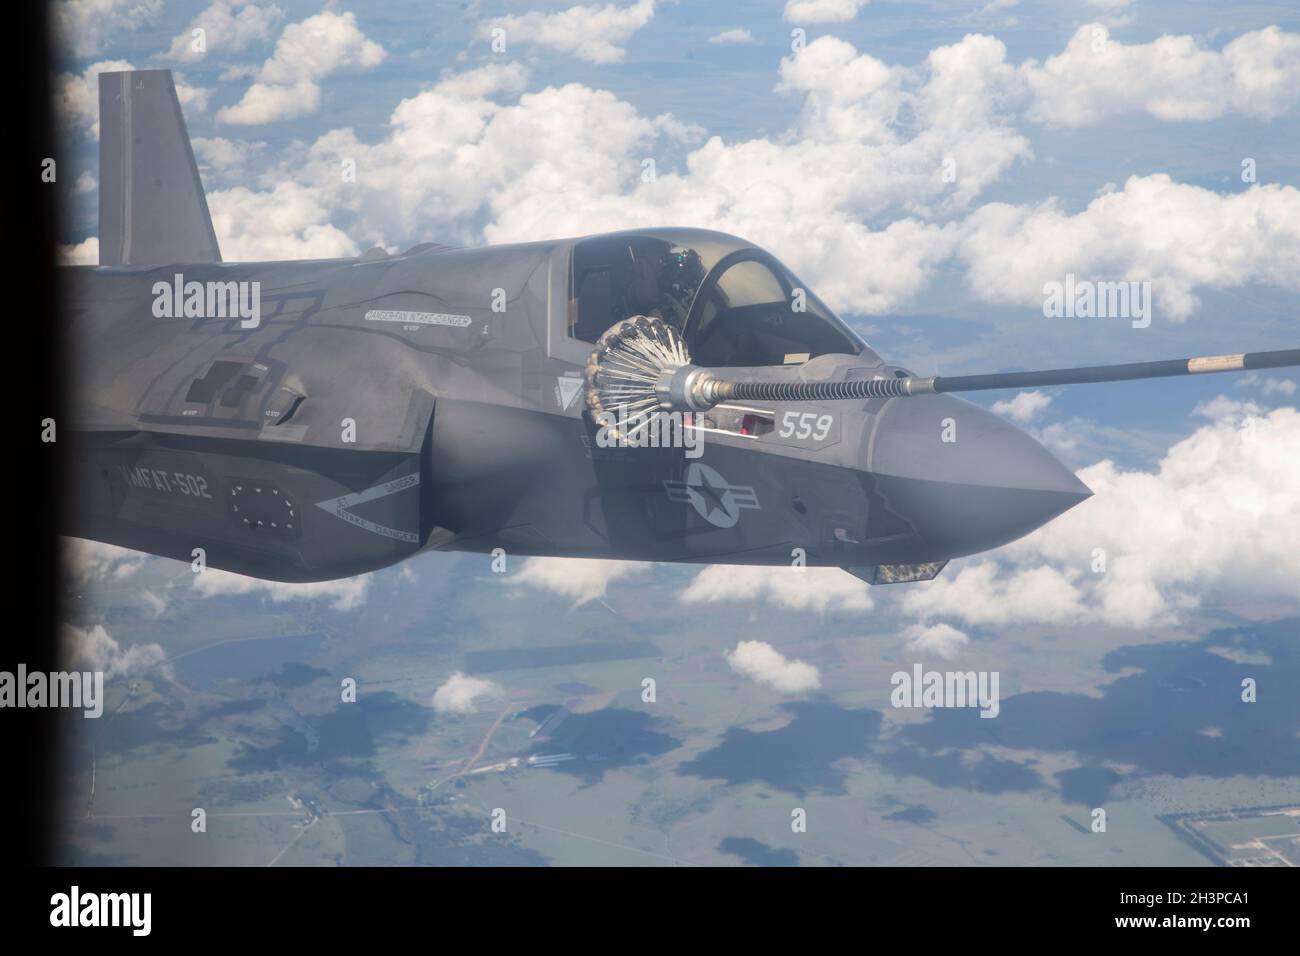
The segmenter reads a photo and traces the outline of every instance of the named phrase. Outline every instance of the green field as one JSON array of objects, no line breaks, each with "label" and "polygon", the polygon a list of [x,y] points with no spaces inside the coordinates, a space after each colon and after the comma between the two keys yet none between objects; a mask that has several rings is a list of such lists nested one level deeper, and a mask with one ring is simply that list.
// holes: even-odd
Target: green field
[{"label": "green field", "polygon": [[[1199,634],[1039,628],[980,635],[958,661],[959,668],[999,670],[1003,712],[993,721],[965,713],[894,710],[889,675],[913,663],[887,616],[873,612],[808,613],[730,603],[683,605],[677,597],[692,571],[657,567],[583,606],[488,573],[486,558],[435,555],[412,562],[415,576],[381,572],[360,609],[339,611],[323,599],[277,602],[255,594],[203,598],[189,586],[183,566],[156,561],[131,584],[86,591],[69,608],[78,626],[102,623],[123,646],[159,642],[169,666],[109,684],[107,713],[97,721],[68,716],[60,833],[65,861],[135,864],[432,865],[705,865],[755,863],[818,865],[1207,865],[1211,860],[1162,817],[1300,800],[1294,703],[1236,704],[1234,688],[1242,670],[1297,687],[1293,620],[1229,635],[1209,622]],[[790,698],[733,673],[723,655],[741,639],[761,640],[820,669],[821,690]],[[461,717],[436,713],[430,698],[455,670],[490,679],[504,691]],[[1212,839],[1225,846],[1269,836],[1294,866],[1296,848],[1281,838],[1296,817],[1216,824]],[[529,735],[560,706],[570,710],[546,741]],[[1255,656],[1239,662],[1210,649],[1231,639]],[[529,754],[562,754],[574,758],[544,769],[526,764]],[[144,589],[166,597],[166,611],[153,615],[140,604]],[[206,833],[191,831],[193,809],[206,811]],[[357,701],[342,701],[343,679],[356,680]],[[1105,810],[1106,832],[1090,829],[1096,808]],[[655,681],[656,701],[641,699],[646,678]],[[805,833],[791,830],[797,809],[807,818]],[[504,813],[504,832],[492,829],[494,810]]]}]

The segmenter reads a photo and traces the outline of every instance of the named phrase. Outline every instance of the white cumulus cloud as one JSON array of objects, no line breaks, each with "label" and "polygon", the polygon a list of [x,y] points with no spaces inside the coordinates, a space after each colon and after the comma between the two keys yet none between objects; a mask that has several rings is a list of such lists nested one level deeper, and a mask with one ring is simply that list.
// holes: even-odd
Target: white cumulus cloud
[{"label": "white cumulus cloud", "polygon": [[1150,281],[1154,303],[1152,320],[1184,321],[1198,306],[1197,288],[1234,288],[1254,282],[1300,291],[1300,189],[1274,184],[1253,187],[1231,194],[1176,182],[1165,174],[1129,177],[1123,189],[1100,194],[1083,210],[1070,215],[1055,198],[1035,205],[986,204],[964,220],[958,257],[966,263],[969,288],[983,300],[1042,307],[1045,284],[1063,281],[1068,273],[1093,281]]},{"label": "white cumulus cloud", "polygon": [[[1255,284],[1300,288],[1300,189],[1275,183],[1223,194],[1157,173],[1135,176],[1074,211],[1055,198],[1030,203],[976,203],[1014,165],[1032,160],[1030,141],[1015,125],[1052,93],[1050,61],[1011,64],[1004,44],[991,36],[969,35],[908,66],[892,65],[827,35],[780,61],[776,91],[800,100],[790,127],[767,136],[727,141],[665,115],[647,115],[610,92],[574,82],[530,91],[528,71],[517,62],[497,62],[444,77],[394,108],[385,135],[363,139],[350,129],[336,129],[307,144],[291,144],[247,190],[214,200],[237,207],[218,232],[244,231],[222,243],[252,249],[240,255],[351,255],[363,245],[398,245],[433,234],[467,243],[525,241],[668,223],[733,232],[777,253],[836,310],[865,316],[902,308],[928,289],[940,272],[961,274],[980,300],[1042,308],[1044,286],[1069,274],[1096,281],[1151,281],[1155,321],[1181,321],[1196,312],[1199,291]],[[1282,103],[1289,53],[1295,35],[1268,29],[1239,37],[1218,52],[1191,45],[1208,56],[1244,59],[1241,50],[1276,50],[1233,74],[1270,102]],[[211,162],[246,167],[250,151],[222,142],[202,149]],[[263,204],[292,215],[286,229],[247,213]],[[1158,44],[1136,44],[1125,55],[1156,64],[1166,53]],[[645,177],[646,156],[681,156]],[[356,182],[343,182],[338,171],[343,159],[356,161]]]},{"label": "white cumulus cloud", "polygon": [[163,0],[60,0],[52,5],[54,31],[60,42],[71,48],[77,56],[90,56],[102,49],[111,34],[124,30],[133,30],[156,21],[164,8]]},{"label": "white cumulus cloud", "polygon": [[325,11],[286,27],[278,40],[272,56],[264,62],[252,84],[238,103],[217,112],[217,120],[230,124],[257,125],[314,113],[319,108],[321,96],[320,81],[343,68],[370,69],[383,61],[387,53],[382,46],[366,37],[358,27],[354,13]]},{"label": "white cumulus cloud", "polygon": [[1294,545],[1300,533],[1300,412],[1290,407],[1264,412],[1257,406],[1223,399],[1198,409],[1212,420],[1170,448],[1153,471],[1125,471],[1106,460],[1079,471],[1095,496],[1025,538],[904,595],[898,603],[903,612],[926,621],[943,618],[981,627],[1025,623],[1103,623],[1111,626],[1140,627],[1170,624],[1202,604],[1231,598],[1235,604],[1254,599],[1300,607],[1300,549]]},{"label": "white cumulus cloud", "polygon": [[435,711],[442,714],[462,715],[472,713],[480,701],[502,697],[505,693],[501,686],[489,680],[473,677],[457,671],[438,687],[432,697],[431,704]]},{"label": "white cumulus cloud", "polygon": [[1123,113],[1142,112],[1164,121],[1196,121],[1214,119],[1231,112],[1268,120],[1290,111],[1300,100],[1300,35],[1288,33],[1275,26],[1242,34],[1217,51],[1202,46],[1194,37],[1164,35],[1146,44],[1125,44],[1109,36],[1105,26],[1094,23],[1079,27],[1063,51],[1041,62],[1028,61],[1021,70],[1034,99],[1028,114],[1037,121],[1060,126],[1086,126]]},{"label": "white cumulus cloud", "polygon": [[513,581],[538,589],[552,592],[571,599],[576,607],[604,597],[611,583],[644,571],[648,565],[642,562],[593,559],[536,557],[527,559]]},{"label": "white cumulus cloud", "polygon": [[820,688],[820,678],[816,667],[800,660],[790,660],[766,642],[756,641],[740,641],[734,649],[725,655],[731,670],[758,683],[772,688],[783,694],[802,694]]},{"label": "white cumulus cloud", "polygon": [[615,4],[595,5],[576,5],[560,12],[533,12],[495,18],[484,23],[480,30],[481,35],[490,38],[495,30],[504,30],[507,49],[512,45],[534,45],[591,63],[604,64],[622,62],[627,51],[620,45],[654,18],[656,0],[637,0],[629,6],[622,7]]},{"label": "white cumulus cloud", "polygon": [[996,402],[992,407],[993,412],[1007,417],[1019,423],[1027,423],[1035,418],[1049,406],[1052,400],[1051,396],[1039,391],[1035,390],[1017,393],[1013,398]]},{"label": "white cumulus cloud", "polygon": [[102,542],[77,538],[62,538],[63,563],[65,571],[74,581],[79,582],[124,580],[138,573],[150,559],[150,555]]},{"label": "white cumulus cloud", "polygon": [[208,568],[192,576],[193,589],[202,597],[261,594],[278,603],[300,600],[316,600],[329,601],[331,608],[341,611],[355,610],[365,603],[373,574],[369,573],[349,578],[318,582],[294,583],[262,580],[213,568]]},{"label": "white cumulus cloud", "polygon": [[[185,31],[175,37],[167,55],[171,59],[187,62],[202,60],[209,52],[222,56],[241,51],[263,39],[285,17],[285,12],[273,3],[262,5],[246,0],[215,0],[196,17]],[[201,52],[193,49],[195,29],[202,29],[205,49]]]},{"label": "white cumulus cloud", "polygon": [[734,28],[719,32],[710,37],[708,43],[716,45],[738,45],[751,44],[755,42],[752,32],[745,28]]},{"label": "white cumulus cloud", "polygon": [[63,265],[98,265],[99,253],[98,237],[90,237],[81,242],[74,244],[60,244],[58,248],[59,263]]},{"label": "white cumulus cloud", "polygon": [[838,568],[805,568],[800,570],[787,566],[766,567],[750,566],[710,565],[697,574],[679,598],[685,603],[730,602],[764,603],[793,610],[811,610],[821,612],[829,610],[865,611],[872,608],[873,603],[866,583]]},{"label": "white cumulus cloud", "polygon": [[1295,394],[1298,388],[1295,380],[1262,375],[1253,371],[1243,376],[1239,376],[1235,384],[1240,388],[1251,388],[1260,390],[1265,395],[1275,395],[1291,396]]},{"label": "white cumulus cloud", "polygon": [[921,587],[910,589],[902,593],[899,605],[903,613],[926,619],[948,617],[972,625],[993,627],[1026,622],[1065,622],[1081,617],[1084,612],[1083,592],[1065,574],[1053,567],[1043,564],[1027,568],[1014,565],[1004,568],[994,559],[984,559],[956,568],[949,568],[945,574]]},{"label": "white cumulus cloud", "polygon": [[867,4],[870,0],[787,0],[782,16],[787,22],[798,23],[813,23],[846,22],[854,19],[861,8]]},{"label": "white cumulus cloud", "polygon": [[[61,639],[62,665],[68,669],[86,669],[103,672],[106,678],[139,676],[164,663],[166,655],[159,643],[136,644],[125,648],[100,624],[86,629],[64,624]],[[170,678],[170,670],[164,665],[162,673]]]},{"label": "white cumulus cloud", "polygon": [[328,211],[314,191],[294,182],[282,182],[269,191],[258,192],[242,187],[210,192],[207,197],[210,213],[223,257],[227,261],[247,261],[346,257],[358,254],[358,248],[351,238],[330,223]]},{"label": "white cumulus cloud", "polygon": [[913,624],[904,629],[903,635],[908,649],[914,653],[923,654],[931,653],[946,659],[955,657],[969,641],[969,637],[963,632],[945,623],[939,622],[930,625],[920,624]]}]

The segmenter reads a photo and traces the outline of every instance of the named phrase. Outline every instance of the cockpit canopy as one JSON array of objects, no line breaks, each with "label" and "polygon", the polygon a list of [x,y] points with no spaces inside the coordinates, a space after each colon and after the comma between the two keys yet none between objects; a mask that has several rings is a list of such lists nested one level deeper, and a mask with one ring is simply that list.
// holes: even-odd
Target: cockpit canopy
[{"label": "cockpit canopy", "polygon": [[611,234],[580,240],[573,249],[570,279],[569,332],[572,337],[592,344],[613,324],[634,315],[655,315],[683,332],[693,363],[713,367],[797,364],[827,353],[857,355],[870,349],[773,256],[732,236],[703,230],[667,229],[644,232]]}]

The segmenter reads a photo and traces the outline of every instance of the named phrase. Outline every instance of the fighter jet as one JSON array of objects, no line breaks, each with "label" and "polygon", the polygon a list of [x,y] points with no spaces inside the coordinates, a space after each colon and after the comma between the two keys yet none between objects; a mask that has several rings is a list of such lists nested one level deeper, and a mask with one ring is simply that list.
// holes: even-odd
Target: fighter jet
[{"label": "fighter jet", "polygon": [[1032,437],[953,393],[1300,365],[1300,349],[1103,367],[952,377],[919,377],[881,357],[773,255],[740,238],[702,229],[660,228],[470,249],[425,242],[394,256],[379,248],[352,259],[224,263],[169,71],[100,73],[99,266],[66,268],[77,360],[71,437],[74,493],[65,533],[266,579],[306,582],[370,572],[429,550],[728,564],[836,566],[875,584],[930,580],[951,560],[1012,542],[1089,498],[1091,491]]}]

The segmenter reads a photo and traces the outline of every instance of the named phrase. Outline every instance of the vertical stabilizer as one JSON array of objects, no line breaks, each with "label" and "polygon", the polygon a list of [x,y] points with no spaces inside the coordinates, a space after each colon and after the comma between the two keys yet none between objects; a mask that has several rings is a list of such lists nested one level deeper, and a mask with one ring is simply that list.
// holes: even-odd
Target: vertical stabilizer
[{"label": "vertical stabilizer", "polygon": [[100,137],[99,216],[99,252],[101,265],[136,265],[221,261],[221,256],[170,70],[99,73]]}]

